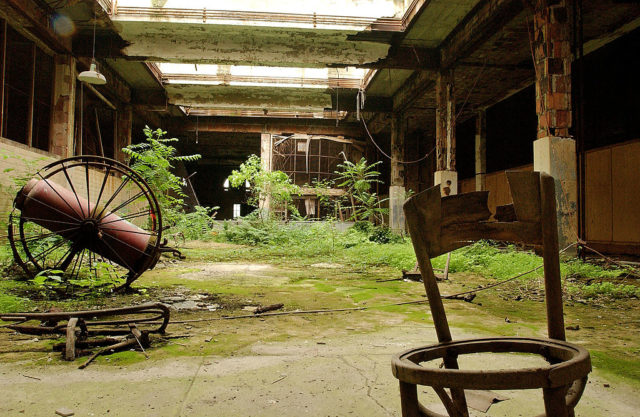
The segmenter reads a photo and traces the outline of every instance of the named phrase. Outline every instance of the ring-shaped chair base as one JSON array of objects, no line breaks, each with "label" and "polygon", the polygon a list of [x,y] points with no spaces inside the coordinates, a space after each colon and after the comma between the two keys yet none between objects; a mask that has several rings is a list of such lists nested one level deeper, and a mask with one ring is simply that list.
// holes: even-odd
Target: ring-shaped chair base
[{"label": "ring-shaped chair base", "polygon": [[[418,402],[416,385],[432,386],[441,399],[450,416],[464,415],[457,411],[444,389],[452,388],[480,390],[543,389],[547,416],[573,416],[573,409],[582,395],[588,374],[591,370],[590,356],[586,349],[563,341],[548,339],[509,337],[474,339],[454,341],[412,349],[394,356],[392,360],[392,369],[394,376],[400,380],[403,417],[440,417],[441,415],[427,409]],[[548,361],[550,365],[533,368],[484,370],[469,370],[438,368],[426,368],[419,365],[425,362],[473,353],[527,353],[540,355]]]}]

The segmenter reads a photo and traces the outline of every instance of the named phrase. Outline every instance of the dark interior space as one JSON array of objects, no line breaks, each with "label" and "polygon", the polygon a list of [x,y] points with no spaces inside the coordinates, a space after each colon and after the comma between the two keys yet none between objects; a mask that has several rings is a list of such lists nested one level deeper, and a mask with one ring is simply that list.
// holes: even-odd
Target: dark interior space
[{"label": "dark interior space", "polygon": [[469,178],[475,176],[475,134],[476,128],[475,124],[476,120],[475,118],[471,118],[456,126],[456,168],[460,179]]},{"label": "dark interior space", "polygon": [[7,27],[5,72],[3,136],[26,145],[28,138],[28,128],[30,103],[33,67],[33,43],[25,38],[11,27]]},{"label": "dark interior space", "polygon": [[[537,126],[537,118],[535,108],[535,90],[533,84],[503,101],[486,110],[487,124],[486,153],[487,157],[487,172],[500,171],[532,163],[533,159],[533,142],[536,138]],[[462,169],[463,163],[458,163],[458,170]]]},{"label": "dark interior space", "polygon": [[433,185],[433,174],[435,167],[435,152],[431,152],[434,146],[434,136],[427,131],[419,129],[408,134],[405,140],[406,145],[405,152],[405,159],[407,162],[420,161],[414,163],[404,164],[407,190],[417,193],[425,190]]},{"label": "dark interior space", "polygon": [[247,191],[245,187],[237,188],[224,188],[225,181],[234,169],[239,168],[236,166],[223,166],[195,164],[187,169],[192,173],[191,168],[197,172],[190,180],[198,198],[200,205],[210,207],[219,207],[216,217],[217,220],[231,219],[238,216],[237,210],[234,217],[234,205],[240,205],[240,216],[248,215],[254,209],[247,204]]},{"label": "dark interior space", "polygon": [[[638,54],[638,45],[640,45],[640,29],[636,29],[631,33],[584,57],[584,128],[585,134],[584,141],[586,150],[640,138],[640,102],[637,95],[640,90],[640,54]],[[579,85],[574,77],[574,91],[578,92]],[[573,64],[575,76],[575,69],[579,67],[579,62]]]},{"label": "dark interior space", "polygon": [[34,98],[33,115],[32,146],[42,150],[48,150],[49,146],[50,122],[52,99],[52,89],[54,74],[54,65],[53,58],[36,47],[35,63],[36,67],[34,83]]},{"label": "dark interior space", "polygon": [[[216,219],[228,219],[249,214],[254,209],[246,204],[247,194],[244,188],[239,189],[229,188],[225,190],[224,183],[233,170],[238,168],[251,154],[260,155],[260,134],[252,133],[224,133],[202,132],[177,132],[170,132],[170,137],[176,136],[180,140],[177,145],[179,155],[186,155],[201,154],[202,158],[186,167],[189,175],[193,175],[190,180],[200,205],[211,207],[220,206]],[[233,206],[240,204],[240,211],[238,214],[238,206]]]},{"label": "dark interior space", "polygon": [[102,155],[108,158],[114,158],[115,128],[115,111],[110,108],[103,102],[90,90],[78,83],[77,87],[81,96],[76,103],[76,111],[79,116],[76,122],[76,133],[77,143],[82,143],[82,154],[89,155]]}]

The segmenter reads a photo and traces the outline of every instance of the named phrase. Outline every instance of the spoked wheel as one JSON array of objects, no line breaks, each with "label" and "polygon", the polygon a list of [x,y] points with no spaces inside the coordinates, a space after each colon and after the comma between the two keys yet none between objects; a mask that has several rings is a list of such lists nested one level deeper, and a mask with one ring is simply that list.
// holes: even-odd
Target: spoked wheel
[{"label": "spoked wheel", "polygon": [[18,192],[10,218],[8,236],[17,263],[32,277],[43,271],[50,270],[63,271],[62,277],[67,280],[94,280],[98,282],[117,277],[126,277],[126,287],[146,270],[154,266],[160,256],[162,226],[160,209],[156,199],[148,185],[141,176],[125,165],[111,159],[95,156],[78,156],[58,161],[44,167]]}]

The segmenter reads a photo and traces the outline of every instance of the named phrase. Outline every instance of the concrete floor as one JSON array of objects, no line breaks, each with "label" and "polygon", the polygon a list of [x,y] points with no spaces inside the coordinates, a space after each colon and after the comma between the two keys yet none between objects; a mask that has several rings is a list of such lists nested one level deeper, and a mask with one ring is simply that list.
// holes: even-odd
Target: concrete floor
[{"label": "concrete floor", "polygon": [[[399,416],[399,397],[397,383],[390,371],[390,355],[412,347],[433,342],[433,328],[415,323],[404,323],[372,333],[270,343],[256,343],[240,355],[229,357],[181,357],[160,361],[154,359],[122,367],[95,363],[85,370],[77,370],[74,365],[27,366],[19,364],[0,364],[0,389],[3,399],[0,403],[0,416],[53,416],[56,409],[64,407],[74,410],[76,416],[275,416]],[[576,416],[634,416],[640,408],[640,396],[629,387],[609,381],[596,370],[576,411]],[[473,416],[533,416],[543,412],[541,391],[516,392],[504,391],[500,393],[511,399],[492,406],[488,414],[477,412]],[[532,359],[519,355],[502,355],[489,362],[501,367],[530,365]],[[463,366],[476,367],[489,363],[484,357],[470,357]],[[424,404],[438,402],[437,397],[426,387],[422,395]],[[474,336],[457,331],[453,338]]]}]

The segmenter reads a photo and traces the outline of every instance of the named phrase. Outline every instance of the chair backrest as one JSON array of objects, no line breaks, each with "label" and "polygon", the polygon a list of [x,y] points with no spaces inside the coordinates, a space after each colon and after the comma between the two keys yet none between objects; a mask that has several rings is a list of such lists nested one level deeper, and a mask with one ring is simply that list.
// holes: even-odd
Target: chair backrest
[{"label": "chair backrest", "polygon": [[440,186],[435,186],[408,199],[404,205],[405,215],[430,305],[440,342],[450,341],[451,337],[444,309],[430,259],[482,239],[487,239],[538,245],[542,246],[543,252],[548,332],[551,338],[565,340],[559,258],[554,179],[542,172],[508,171],[507,176],[513,201],[511,205],[497,207],[496,212],[491,220],[492,214],[488,208],[488,191],[482,191],[441,197]]}]

